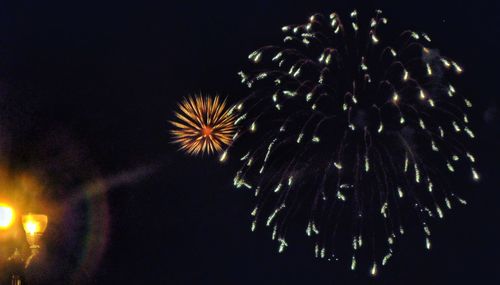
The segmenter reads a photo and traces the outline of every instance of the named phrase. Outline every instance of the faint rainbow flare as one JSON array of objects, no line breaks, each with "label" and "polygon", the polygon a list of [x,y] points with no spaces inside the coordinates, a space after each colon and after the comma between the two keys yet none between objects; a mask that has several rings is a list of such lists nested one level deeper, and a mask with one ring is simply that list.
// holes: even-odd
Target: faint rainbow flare
[{"label": "faint rainbow flare", "polygon": [[179,110],[175,112],[176,120],[170,121],[174,128],[170,131],[173,137],[173,143],[180,144],[180,149],[191,155],[210,154],[220,152],[224,146],[231,144],[234,135],[236,131],[235,122],[235,116],[232,111],[227,105],[226,100],[222,100],[217,96],[213,97],[207,96],[197,95],[193,97],[189,96],[183,99],[178,105]]}]

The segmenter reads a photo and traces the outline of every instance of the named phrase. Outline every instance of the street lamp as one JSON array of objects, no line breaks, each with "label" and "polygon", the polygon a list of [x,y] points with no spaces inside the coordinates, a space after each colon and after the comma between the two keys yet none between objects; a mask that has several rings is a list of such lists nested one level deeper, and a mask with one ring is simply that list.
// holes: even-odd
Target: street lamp
[{"label": "street lamp", "polygon": [[25,268],[27,268],[31,262],[33,258],[39,253],[40,247],[40,240],[42,236],[46,229],[48,222],[48,218],[46,215],[38,214],[32,214],[22,215],[22,223],[26,234],[26,238],[29,245],[31,251],[31,255],[27,259],[25,263]]},{"label": "street lamp", "polygon": [[[28,268],[34,258],[39,252],[41,247],[40,242],[48,224],[48,215],[30,213],[22,216],[22,223],[26,238],[30,251],[30,255],[24,259],[17,248],[13,254],[9,259],[10,261],[18,263],[24,261],[24,268]],[[0,204],[0,230],[8,230],[14,223],[15,217],[14,210],[8,204]],[[22,285],[21,277],[17,274],[13,274],[11,277],[11,284],[16,285]]]},{"label": "street lamp", "polygon": [[0,204],[0,230],[4,230],[10,228],[10,227],[13,223],[14,219],[14,213],[13,209],[9,206],[5,204]]}]

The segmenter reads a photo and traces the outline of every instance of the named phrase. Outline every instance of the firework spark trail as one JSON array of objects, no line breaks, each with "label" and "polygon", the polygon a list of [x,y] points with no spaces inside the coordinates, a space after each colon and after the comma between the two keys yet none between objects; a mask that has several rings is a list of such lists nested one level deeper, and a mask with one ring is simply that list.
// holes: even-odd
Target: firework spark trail
[{"label": "firework spark trail", "polygon": [[256,148],[247,150],[241,158],[242,166],[234,179],[234,186],[254,189],[258,202],[252,212],[252,230],[256,229],[261,220],[273,229],[273,239],[279,240],[279,253],[288,245],[285,238],[288,222],[299,207],[311,209],[306,229],[307,235],[315,238],[315,255],[322,258],[337,259],[334,247],[345,217],[352,219],[349,241],[352,247],[351,268],[356,269],[359,263],[360,250],[367,242],[371,249],[367,263],[372,275],[376,275],[380,264],[384,266],[393,255],[396,240],[405,233],[402,215],[404,208],[413,208],[416,214],[413,219],[420,225],[424,234],[424,247],[431,249],[429,222],[432,218],[444,218],[444,209],[451,209],[453,203],[466,204],[464,200],[452,192],[447,177],[468,172],[473,181],[479,180],[475,158],[465,146],[475,135],[469,125],[469,119],[464,110],[472,107],[471,101],[462,96],[449,81],[463,72],[463,68],[451,59],[440,55],[438,51],[429,47],[432,41],[428,34],[407,30],[401,34],[388,46],[382,32],[388,21],[378,9],[368,23],[359,23],[357,10],[351,13],[347,23],[335,12],[328,17],[318,14],[311,16],[306,24],[286,26],[281,29],[285,34],[282,46],[265,46],[249,54],[249,60],[256,67],[239,73],[241,80],[252,92],[233,108],[238,113],[234,123],[239,129],[237,140],[224,151],[220,161],[224,161],[233,147],[238,148],[238,141],[250,141],[254,132],[257,138]]},{"label": "firework spark trail", "polygon": [[211,154],[220,151],[232,142],[236,128],[234,124],[235,116],[233,113],[233,108],[227,108],[225,99],[222,102],[218,96],[212,97],[199,95],[194,97],[187,97],[178,105],[179,111],[175,113],[177,120],[169,122],[175,127],[171,132],[173,139],[173,143],[180,144],[180,150],[183,150],[189,154],[195,155],[202,154]]}]

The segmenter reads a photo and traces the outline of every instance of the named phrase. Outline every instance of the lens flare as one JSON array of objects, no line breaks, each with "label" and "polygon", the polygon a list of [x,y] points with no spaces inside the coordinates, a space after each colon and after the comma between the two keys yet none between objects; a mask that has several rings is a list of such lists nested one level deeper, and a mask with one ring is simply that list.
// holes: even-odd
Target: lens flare
[{"label": "lens flare", "polygon": [[180,144],[180,149],[189,154],[195,155],[202,154],[211,154],[219,152],[226,146],[232,142],[236,128],[234,124],[235,118],[233,112],[233,108],[228,108],[225,100],[220,100],[219,96],[212,97],[199,95],[197,96],[184,98],[182,102],[178,104],[179,109],[175,114],[177,121],[170,121],[174,128],[170,131],[173,137],[173,143]]},{"label": "lens flare", "polygon": [[236,104],[237,118],[235,122],[241,132],[235,142],[223,152],[241,152],[242,166],[234,178],[234,187],[252,189],[257,203],[252,210],[252,231],[262,225],[272,228],[272,239],[278,241],[278,251],[282,252],[287,247],[286,234],[293,218],[305,221],[305,233],[314,240],[314,256],[330,260],[347,259],[354,270],[362,263],[374,277],[393,255],[405,228],[415,226],[423,232],[421,247],[431,249],[430,220],[444,218],[447,209],[467,202],[454,193],[457,179],[449,179],[453,175],[458,178],[469,177],[470,183],[481,179],[475,167],[476,160],[467,148],[474,136],[466,112],[473,105],[449,83],[464,71],[462,67],[433,48],[428,34],[410,31],[395,34],[386,27],[388,21],[378,9],[367,21],[359,21],[361,14],[355,11],[343,19],[336,13],[326,16],[319,14],[313,15],[306,24],[283,26],[284,39],[281,44],[261,47],[249,55],[250,67],[239,73],[242,83],[250,89],[249,95]]}]

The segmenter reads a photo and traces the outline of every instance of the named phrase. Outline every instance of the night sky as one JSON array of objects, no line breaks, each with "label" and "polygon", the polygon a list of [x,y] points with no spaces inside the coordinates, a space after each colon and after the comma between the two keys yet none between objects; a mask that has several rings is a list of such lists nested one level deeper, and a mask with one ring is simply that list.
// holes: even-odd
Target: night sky
[{"label": "night sky", "polygon": [[[498,173],[500,132],[498,109],[500,30],[500,1],[313,1],[268,0],[240,1],[109,1],[35,1],[17,0],[0,2],[0,162],[13,173],[30,172],[44,182],[43,199],[53,207],[43,255],[26,278],[34,284],[397,284],[496,284],[500,281],[500,206],[499,177]],[[433,249],[426,252],[421,236],[404,238],[395,256],[376,278],[369,277],[368,270],[349,271],[350,261],[329,262],[313,258],[313,246],[300,227],[291,235],[288,249],[280,255],[268,229],[250,232],[250,212],[253,207],[251,192],[233,189],[232,178],[239,164],[235,160],[221,165],[215,157],[190,157],[180,152],[170,143],[169,122],[180,98],[195,93],[219,94],[235,101],[248,91],[240,84],[237,74],[246,62],[248,54],[258,47],[280,41],[282,25],[304,22],[312,13],[349,12],[355,8],[368,11],[378,8],[383,10],[392,28],[425,31],[432,36],[434,46],[463,65],[465,70],[459,87],[475,104],[470,117],[478,138],[472,148],[477,154],[482,182],[454,190],[469,199],[469,206],[457,208],[442,221],[433,223]],[[100,183],[96,191],[87,190],[93,183]],[[0,189],[7,196],[9,189]]]}]

